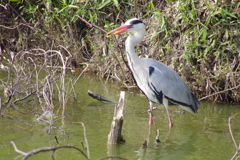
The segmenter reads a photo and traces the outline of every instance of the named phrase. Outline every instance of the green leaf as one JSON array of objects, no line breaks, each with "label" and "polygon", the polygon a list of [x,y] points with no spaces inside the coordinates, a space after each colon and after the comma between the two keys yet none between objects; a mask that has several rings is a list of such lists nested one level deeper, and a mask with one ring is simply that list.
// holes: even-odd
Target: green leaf
[{"label": "green leaf", "polygon": [[79,7],[75,5],[67,5],[67,6],[61,9],[58,13],[64,12],[63,11],[67,8],[74,8],[78,9]]},{"label": "green leaf", "polygon": [[120,6],[118,0],[114,0],[114,5],[118,8],[116,9],[120,10]]},{"label": "green leaf", "polygon": [[107,1],[103,1],[103,3],[97,8],[100,9],[104,7],[110,3],[112,1],[110,0],[105,0]]},{"label": "green leaf", "polygon": [[95,18],[97,14],[96,13],[90,17],[89,22],[92,22],[94,18]]},{"label": "green leaf", "polygon": [[234,18],[237,18],[235,15],[231,13],[224,9],[223,12],[228,15]]},{"label": "green leaf", "polygon": [[155,7],[152,1],[150,1],[150,5],[153,10]]}]

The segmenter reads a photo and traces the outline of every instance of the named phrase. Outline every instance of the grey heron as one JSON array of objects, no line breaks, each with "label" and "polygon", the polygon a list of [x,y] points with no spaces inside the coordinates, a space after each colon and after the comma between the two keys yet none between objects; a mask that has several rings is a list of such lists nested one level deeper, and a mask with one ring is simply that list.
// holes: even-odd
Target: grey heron
[{"label": "grey heron", "polygon": [[135,18],[128,20],[125,24],[118,28],[113,30],[108,33],[109,36],[119,34],[123,32],[129,32],[131,33],[126,40],[125,47],[128,63],[138,87],[147,97],[149,101],[150,113],[149,124],[153,123],[152,103],[162,104],[165,106],[168,117],[169,124],[170,129],[173,125],[168,108],[170,103],[172,104],[178,105],[183,109],[187,111],[192,113],[196,113],[198,109],[199,102],[195,96],[192,93],[182,78],[173,70],[164,64],[153,59],[147,58],[139,58],[135,52],[135,46],[142,41],[144,37],[146,32],[146,28],[144,23],[138,19]]}]

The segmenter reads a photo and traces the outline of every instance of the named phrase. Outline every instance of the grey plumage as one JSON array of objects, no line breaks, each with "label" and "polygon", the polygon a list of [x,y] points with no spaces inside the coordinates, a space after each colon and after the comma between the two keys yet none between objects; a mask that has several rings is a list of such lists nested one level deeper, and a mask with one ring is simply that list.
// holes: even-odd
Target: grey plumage
[{"label": "grey plumage", "polygon": [[191,92],[188,87],[180,76],[173,70],[167,66],[153,59],[148,58],[144,59],[139,58],[135,52],[134,48],[135,48],[136,44],[140,43],[144,37],[146,31],[144,22],[135,18],[129,20],[122,26],[108,33],[115,35],[124,32],[132,32],[135,34],[129,35],[125,43],[128,62],[130,68],[133,74],[135,80],[138,86],[144,93],[148,97],[149,101],[150,109],[150,118],[149,123],[152,123],[152,102],[165,105],[166,110],[168,115],[169,121],[169,126],[172,127],[172,121],[168,109],[169,102],[178,105],[183,109],[187,111],[192,113],[196,113],[198,109],[199,102],[195,96]]}]

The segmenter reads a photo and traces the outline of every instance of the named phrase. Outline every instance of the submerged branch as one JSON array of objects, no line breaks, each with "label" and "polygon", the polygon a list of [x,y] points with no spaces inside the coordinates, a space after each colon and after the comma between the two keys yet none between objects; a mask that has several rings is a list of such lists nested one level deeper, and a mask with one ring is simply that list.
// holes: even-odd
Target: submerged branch
[{"label": "submerged branch", "polygon": [[108,103],[112,103],[117,104],[117,102],[112,101],[104,97],[89,90],[88,91],[88,95],[95,99],[97,99],[99,101]]}]

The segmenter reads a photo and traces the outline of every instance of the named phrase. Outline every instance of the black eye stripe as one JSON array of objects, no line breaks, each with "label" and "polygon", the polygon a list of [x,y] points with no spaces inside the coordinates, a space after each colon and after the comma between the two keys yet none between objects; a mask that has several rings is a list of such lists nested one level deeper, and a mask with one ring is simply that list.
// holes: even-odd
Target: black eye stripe
[{"label": "black eye stripe", "polygon": [[134,25],[140,23],[144,23],[140,20],[136,19],[137,20],[133,20],[129,23],[132,25]]}]

